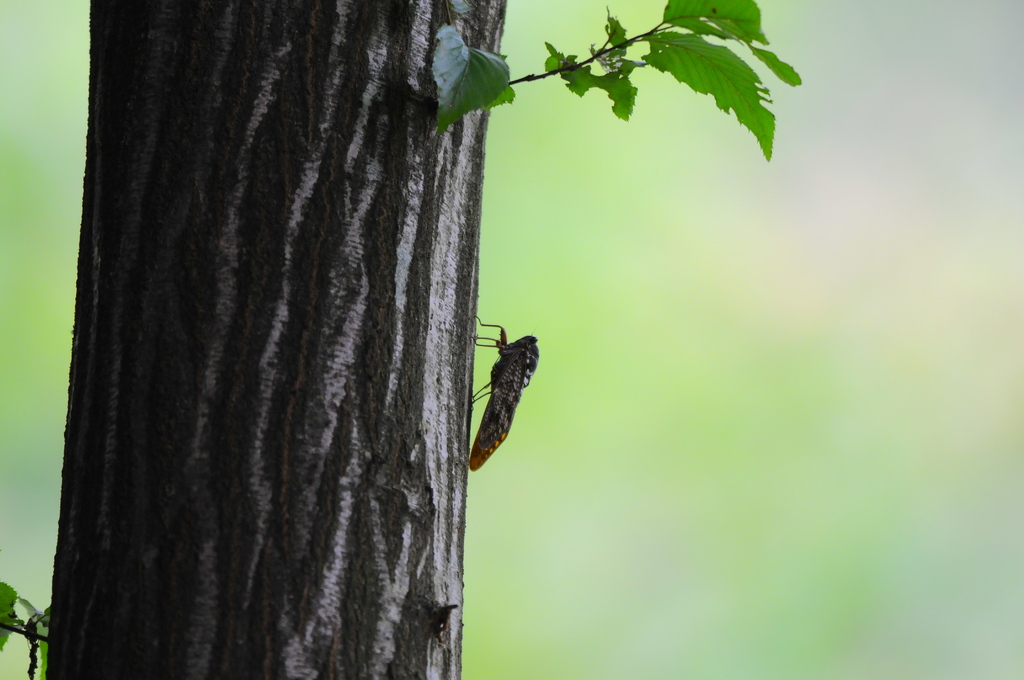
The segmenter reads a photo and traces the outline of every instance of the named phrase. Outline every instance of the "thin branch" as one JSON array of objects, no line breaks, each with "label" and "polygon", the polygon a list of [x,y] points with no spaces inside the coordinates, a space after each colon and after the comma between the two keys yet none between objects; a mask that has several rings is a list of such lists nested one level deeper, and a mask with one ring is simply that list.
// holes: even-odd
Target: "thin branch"
[{"label": "thin branch", "polygon": [[23,629],[3,623],[0,623],[0,628],[13,632],[18,633],[29,639],[49,643],[48,637]]},{"label": "thin branch", "polygon": [[539,80],[547,77],[566,72],[571,72],[590,64],[607,54],[616,50],[626,49],[634,43],[643,39],[671,25],[669,24],[661,23],[653,29],[644,33],[638,35],[623,42],[600,50],[596,52],[589,58],[579,63],[571,64],[540,74],[533,74],[519,78],[509,82],[510,86],[518,83]]}]

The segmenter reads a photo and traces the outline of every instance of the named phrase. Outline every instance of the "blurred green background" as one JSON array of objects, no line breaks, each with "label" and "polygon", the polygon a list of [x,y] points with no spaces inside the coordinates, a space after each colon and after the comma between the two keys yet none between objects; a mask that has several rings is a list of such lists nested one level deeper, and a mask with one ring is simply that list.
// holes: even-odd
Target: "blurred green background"
[{"label": "blurred green background", "polygon": [[[702,97],[662,74],[641,70],[635,118],[621,123],[599,91],[579,100],[554,79],[520,86],[515,105],[495,110],[490,123],[482,248],[480,314],[486,321],[540,337],[541,362],[507,442],[470,481],[466,559],[464,678],[471,679],[1018,679],[1024,676],[1024,177],[1024,61],[1016,39],[1024,21],[1021,2],[761,0],[765,31],[778,54],[799,69],[806,84],[793,90],[766,74],[778,120],[775,160],[765,163],[752,135]],[[85,136],[88,43],[86,2],[0,0],[0,545],[0,573],[36,604],[47,604],[55,538]],[[583,53],[602,36],[604,2],[510,2],[503,48],[515,77],[542,69],[545,39],[566,52]],[[632,34],[654,26],[663,7],[656,2],[620,0],[611,7]],[[0,657],[0,679],[25,677],[24,644],[15,640]],[[496,354],[480,349],[477,374],[481,385]]]}]

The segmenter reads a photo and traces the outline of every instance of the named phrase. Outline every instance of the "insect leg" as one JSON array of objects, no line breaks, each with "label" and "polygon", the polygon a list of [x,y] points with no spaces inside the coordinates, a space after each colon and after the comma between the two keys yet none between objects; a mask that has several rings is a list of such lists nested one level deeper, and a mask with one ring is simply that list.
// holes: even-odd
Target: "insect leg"
[{"label": "insect leg", "polygon": [[[507,335],[505,330],[501,325],[487,324],[483,323],[481,319],[477,315],[476,320],[482,326],[496,328],[500,330],[500,339],[477,337],[477,346],[492,346],[500,349],[502,347],[508,344],[507,339]],[[488,340],[495,343],[494,345],[484,344],[480,344],[479,340]]]},{"label": "insect leg", "polygon": [[482,387],[473,395],[471,404],[491,394],[490,390],[486,392],[484,391],[491,387],[490,383]]}]

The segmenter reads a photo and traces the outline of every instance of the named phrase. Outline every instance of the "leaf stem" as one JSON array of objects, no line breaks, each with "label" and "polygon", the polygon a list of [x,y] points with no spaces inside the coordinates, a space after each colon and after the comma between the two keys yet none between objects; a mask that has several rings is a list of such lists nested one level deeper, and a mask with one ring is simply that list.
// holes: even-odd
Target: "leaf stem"
[{"label": "leaf stem", "polygon": [[31,640],[46,642],[48,642],[48,637],[23,629],[3,623],[0,623],[0,628],[20,634]]},{"label": "leaf stem", "polygon": [[[577,70],[592,63],[606,54],[616,50],[627,48],[634,43],[643,39],[671,25],[663,22],[653,29],[628,39],[621,43],[607,47],[596,52],[589,58],[579,63],[571,64],[540,74],[533,74],[525,76],[509,82],[509,86],[524,82],[534,81],[558,74]],[[607,39],[605,45],[609,42]]]}]

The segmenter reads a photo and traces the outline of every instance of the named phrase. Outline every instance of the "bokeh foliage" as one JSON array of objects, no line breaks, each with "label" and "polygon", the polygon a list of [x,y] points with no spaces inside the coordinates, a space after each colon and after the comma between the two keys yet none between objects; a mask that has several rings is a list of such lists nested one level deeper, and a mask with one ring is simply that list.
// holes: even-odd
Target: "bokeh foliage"
[{"label": "bokeh foliage", "polygon": [[[471,679],[814,679],[986,680],[1024,677],[1024,493],[1024,280],[1024,226],[1017,196],[1024,179],[1024,133],[1019,123],[1024,67],[1015,39],[1024,8],[1010,1],[982,0],[972,11],[989,19],[984,37],[966,38],[963,13],[951,2],[761,0],[768,35],[805,78],[801,89],[777,88],[775,157],[767,165],[736,122],[684,88],[644,86],[629,124],[611,117],[601,97],[567,97],[557,79],[519,86],[515,103],[491,112],[483,225],[480,314],[485,321],[540,337],[541,360],[508,440],[470,481],[467,538],[464,678]],[[36,604],[46,604],[55,536],[84,150],[87,66],[86,2],[0,2],[0,573]],[[510,5],[503,51],[516,78],[546,59],[545,41],[582,53],[603,29],[603,4],[528,0]],[[626,26],[642,26],[654,8],[645,0],[610,7]],[[0,678],[24,678],[25,654],[0,654]],[[482,384],[495,352],[480,349],[477,380]]]}]

